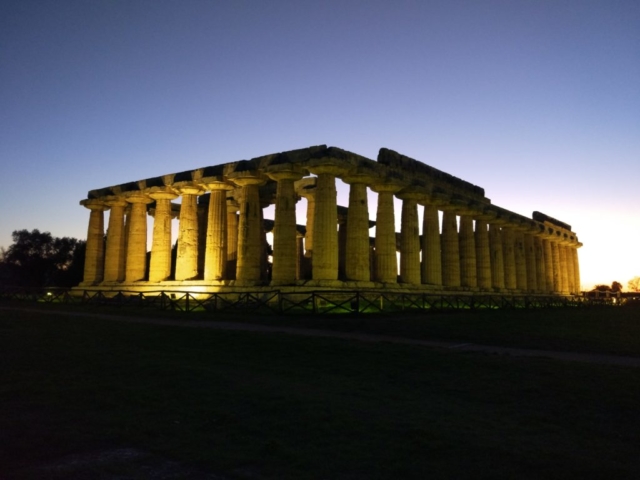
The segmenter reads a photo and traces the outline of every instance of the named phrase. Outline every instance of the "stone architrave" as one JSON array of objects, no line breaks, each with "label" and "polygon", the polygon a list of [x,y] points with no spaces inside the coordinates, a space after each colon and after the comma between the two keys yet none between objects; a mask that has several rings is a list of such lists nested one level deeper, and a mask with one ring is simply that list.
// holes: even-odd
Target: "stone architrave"
[{"label": "stone architrave", "polygon": [[236,270],[236,284],[257,284],[262,278],[263,229],[260,198],[259,193],[259,186],[265,183],[266,179],[260,171],[243,171],[230,174],[229,178],[232,182],[241,187],[238,233],[238,254]]},{"label": "stone architrave", "polygon": [[516,269],[515,244],[515,232],[513,228],[509,226],[504,226],[502,229],[503,257],[504,265],[505,288],[511,290],[517,290]]},{"label": "stone architrave", "polygon": [[295,284],[298,264],[297,245],[296,210],[297,197],[294,186],[294,182],[302,177],[301,173],[291,165],[287,165],[283,169],[279,164],[280,170],[273,169],[268,172],[268,176],[277,182],[275,213],[273,233],[273,256],[271,284],[276,285],[282,285]]},{"label": "stone architrave", "polygon": [[421,279],[423,284],[442,286],[442,269],[441,242],[439,220],[438,210],[436,205],[427,202],[424,204],[423,221],[422,248],[422,260]]},{"label": "stone architrave", "polygon": [[400,250],[400,281],[406,284],[417,285],[421,284],[420,254],[420,245],[417,200],[422,197],[422,193],[414,190],[410,187],[399,192],[397,196],[402,200],[401,219]]},{"label": "stone architrave", "polygon": [[205,281],[220,281],[226,278],[228,256],[227,207],[227,191],[231,190],[233,187],[221,178],[206,177],[201,180],[210,193],[208,212],[204,259],[204,273],[203,277]]},{"label": "stone architrave", "polygon": [[484,290],[488,290],[492,288],[491,267],[491,261],[489,239],[488,225],[486,220],[477,218],[475,224],[476,265],[477,279],[477,286]]},{"label": "stone architrave", "polygon": [[149,282],[159,282],[168,280],[171,275],[171,266],[172,262],[171,255],[171,230],[172,208],[171,201],[178,196],[171,187],[152,187],[149,192],[149,197],[156,201],[155,211],[149,271]]},{"label": "stone architrave", "polygon": [[459,246],[460,252],[460,265],[461,285],[465,287],[477,288],[477,265],[476,248],[474,234],[473,220],[472,216],[466,214],[460,216]]},{"label": "stone architrave", "polygon": [[338,242],[337,219],[337,205],[336,176],[347,173],[344,167],[334,162],[327,162],[320,160],[309,166],[309,170],[317,176],[313,230],[312,280],[333,281],[338,280]]},{"label": "stone architrave", "polygon": [[175,277],[176,281],[192,280],[198,277],[198,241],[199,237],[198,230],[197,197],[203,193],[202,187],[192,182],[179,182],[174,185],[182,197],[179,219],[179,223]]},{"label": "stone architrave", "polygon": [[127,206],[126,200],[122,197],[116,196],[112,196],[107,199],[105,203],[110,207],[110,211],[106,243],[104,278],[104,282],[122,282],[125,278],[125,237],[124,228],[125,210]]},{"label": "stone architrave", "polygon": [[374,280],[378,282],[397,284],[398,272],[397,257],[396,252],[397,247],[395,227],[394,194],[400,190],[401,186],[391,183],[378,183],[371,186],[373,191],[378,193],[378,197],[376,217],[376,229],[374,259]]},{"label": "stone architrave", "polygon": [[108,206],[100,200],[94,199],[88,199],[80,202],[80,204],[90,210],[90,216],[87,237],[83,284],[92,285],[102,282],[104,277],[104,211],[108,209]]},{"label": "stone architrave", "polygon": [[342,177],[343,181],[350,185],[349,192],[349,202],[346,229],[346,244],[345,279],[351,281],[370,281],[370,256],[369,233],[369,221],[367,191],[367,185],[375,182],[374,178],[364,175],[351,175]]},{"label": "stone architrave", "polygon": [[497,290],[501,290],[505,289],[505,276],[504,259],[503,255],[504,251],[503,247],[501,226],[497,223],[490,223],[489,228],[489,241],[491,256],[491,277],[492,287]]},{"label": "stone architrave", "polygon": [[129,220],[127,240],[125,281],[130,283],[144,280],[146,272],[147,246],[147,204],[152,202],[150,197],[141,191],[132,191],[127,193],[125,198],[131,205],[131,212],[129,216]]},{"label": "stone architrave", "polygon": [[515,242],[514,247],[514,252],[516,272],[516,287],[519,291],[526,292],[528,289],[528,281],[527,266],[525,256],[525,237],[521,227],[514,232],[514,238]]}]

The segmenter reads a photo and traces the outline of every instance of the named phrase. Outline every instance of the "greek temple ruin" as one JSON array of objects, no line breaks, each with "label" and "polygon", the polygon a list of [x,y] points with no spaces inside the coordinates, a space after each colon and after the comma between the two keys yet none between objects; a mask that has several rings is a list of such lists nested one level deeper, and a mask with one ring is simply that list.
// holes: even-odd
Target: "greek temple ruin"
[{"label": "greek temple ruin", "polygon": [[[481,292],[568,295],[580,292],[578,249],[581,245],[569,225],[537,211],[529,218],[492,204],[482,188],[384,147],[375,161],[341,149],[322,145],[165,175],[90,191],[80,204],[90,210],[84,278],[78,289],[87,290],[144,292],[161,291],[220,292],[278,288],[291,291],[310,289],[406,289],[410,291]],[[348,207],[337,206],[337,178],[349,186]],[[296,203],[302,198],[306,198],[306,225],[296,223]],[[370,220],[368,191],[378,194],[374,220]],[[263,209],[275,204],[274,219],[263,219]],[[177,217],[177,246],[172,249],[172,222]],[[401,201],[400,213],[394,210],[394,196]],[[396,232],[396,217],[400,215],[400,232]],[[272,245],[267,242],[267,233],[271,231]],[[154,218],[148,230],[147,216]]]}]

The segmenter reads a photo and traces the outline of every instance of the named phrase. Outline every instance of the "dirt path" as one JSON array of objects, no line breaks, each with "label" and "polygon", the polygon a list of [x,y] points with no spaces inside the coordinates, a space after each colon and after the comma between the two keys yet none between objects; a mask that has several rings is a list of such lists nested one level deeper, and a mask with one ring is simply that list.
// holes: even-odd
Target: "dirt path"
[{"label": "dirt path", "polygon": [[380,342],[427,347],[451,351],[477,352],[518,357],[534,357],[606,365],[612,365],[634,367],[640,367],[640,357],[610,355],[516,348],[466,343],[461,343],[431,340],[421,340],[383,335],[314,329],[310,329],[217,321],[178,320],[162,318],[152,318],[106,314],[63,311],[55,311],[33,308],[6,307],[0,306],[0,310],[15,310],[54,315],[58,314],[76,317],[86,317],[112,321],[120,321],[136,323],[210,329],[230,331],[239,331],[263,333],[274,333],[313,337],[333,338],[366,342]]}]

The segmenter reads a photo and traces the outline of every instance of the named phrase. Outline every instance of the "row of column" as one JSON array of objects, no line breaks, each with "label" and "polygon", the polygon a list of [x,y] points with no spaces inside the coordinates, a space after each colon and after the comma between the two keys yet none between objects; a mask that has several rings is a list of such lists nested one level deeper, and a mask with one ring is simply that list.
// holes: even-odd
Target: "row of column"
[{"label": "row of column", "polygon": [[[275,285],[291,284],[304,277],[303,264],[307,262],[312,280],[330,281],[339,279],[339,251],[336,184],[337,176],[349,185],[349,206],[347,214],[342,281],[419,284],[487,290],[570,293],[580,291],[577,245],[556,236],[531,230],[532,226],[510,223],[451,199],[425,195],[422,191],[383,181],[365,172],[349,172],[336,163],[319,162],[307,167],[317,177],[315,189],[301,194],[307,197],[307,222],[304,249],[296,225],[296,204],[299,193],[293,183],[303,177],[301,171],[291,164],[278,165],[265,173],[277,183],[273,235],[273,259],[271,282]],[[99,200],[86,200],[80,203],[91,210],[88,234],[84,284],[145,280],[147,233],[146,215],[148,202],[156,201],[149,271],[149,282],[167,281],[171,275],[171,200],[182,194],[175,275],[177,281],[195,279],[203,269],[203,280],[215,281],[235,278],[239,282],[255,283],[263,280],[265,269],[265,241],[259,187],[268,179],[259,171],[235,172],[226,179],[214,179],[198,183],[186,182]],[[203,267],[197,263],[203,254],[198,227],[197,195],[211,191],[207,216]],[[367,187],[378,194],[374,248],[370,247]],[[401,229],[398,243],[395,228],[394,195],[402,200]],[[239,214],[228,208],[227,190],[239,187]],[[105,248],[103,211],[111,209]],[[419,232],[418,204],[424,205],[421,236]],[[396,252],[400,250],[399,276]],[[443,212],[441,229],[439,211]]]}]

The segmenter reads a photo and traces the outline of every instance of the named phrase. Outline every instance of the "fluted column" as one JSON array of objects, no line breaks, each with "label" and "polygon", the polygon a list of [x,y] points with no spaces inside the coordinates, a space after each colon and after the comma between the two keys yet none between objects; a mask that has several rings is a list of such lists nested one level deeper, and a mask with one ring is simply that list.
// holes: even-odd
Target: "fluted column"
[{"label": "fluted column", "polygon": [[124,225],[125,211],[127,203],[123,197],[114,196],[107,199],[106,204],[110,207],[110,211],[107,234],[105,258],[104,279],[105,282],[122,282],[125,278],[125,242]]},{"label": "fluted column", "polygon": [[553,290],[556,294],[562,292],[561,267],[561,261],[558,242],[554,241],[550,241],[551,245],[552,253],[552,260],[553,268],[552,266],[553,276]]},{"label": "fluted column", "polygon": [[203,276],[205,281],[218,281],[226,279],[228,250],[227,245],[228,239],[227,224],[228,220],[227,215],[227,191],[233,188],[221,178],[216,181],[212,179],[203,179],[204,184],[210,192],[207,223],[204,258],[204,274]]},{"label": "fluted column", "polygon": [[539,234],[533,235],[533,244],[535,260],[536,270],[536,283],[537,291],[541,292],[545,292],[547,290],[546,283],[546,268],[544,250],[543,244],[543,240]]},{"label": "fluted column", "polygon": [[435,204],[428,203],[424,204],[423,220],[422,249],[421,279],[423,284],[442,286],[442,271],[441,242],[438,210]]},{"label": "fluted column", "polygon": [[548,237],[542,239],[542,244],[544,252],[545,268],[545,291],[550,292],[550,293],[556,291],[555,286],[554,261],[554,256],[553,252],[552,243]]},{"label": "fluted column", "polygon": [[576,292],[580,292],[581,290],[580,269],[579,264],[578,248],[580,248],[583,244],[578,242],[572,249],[572,254],[574,261],[574,283],[576,287]]},{"label": "fluted column", "polygon": [[296,238],[296,279],[300,280],[304,278],[304,235],[297,231]]},{"label": "fluted column", "polygon": [[147,204],[152,201],[147,195],[141,192],[130,192],[126,197],[127,202],[131,203],[131,210],[129,218],[126,259],[126,269],[125,276],[126,282],[133,282],[145,280],[146,269],[147,247]]},{"label": "fluted column", "polygon": [[412,191],[406,189],[396,194],[402,200],[401,221],[400,250],[400,280],[402,283],[418,285],[421,283],[420,258],[420,246],[417,201],[420,195]]},{"label": "fluted column", "polygon": [[232,280],[236,278],[237,260],[238,236],[238,216],[239,204],[233,199],[227,198],[227,257],[226,278]]},{"label": "fluted column", "polygon": [[504,252],[502,238],[502,232],[499,223],[491,223],[489,226],[489,241],[491,257],[491,281],[493,289],[501,290],[505,288],[505,278],[504,259],[503,254]]},{"label": "fluted column", "polygon": [[526,277],[527,291],[534,292],[538,290],[537,284],[537,280],[536,259],[534,245],[533,234],[526,232],[528,233],[524,233],[524,252],[526,271]]},{"label": "fluted column", "polygon": [[338,245],[337,222],[337,204],[335,180],[337,175],[345,173],[344,169],[331,163],[317,162],[309,166],[309,170],[317,176],[317,180],[313,229],[313,243],[312,276],[313,280],[322,280],[333,281],[338,279]]},{"label": "fluted column", "polygon": [[104,277],[104,211],[109,208],[101,200],[93,199],[86,199],[79,203],[90,210],[90,216],[87,235],[83,283],[88,285],[100,283]]},{"label": "fluted column", "polygon": [[372,178],[362,175],[351,175],[342,177],[343,181],[350,185],[349,194],[349,202],[347,216],[347,226],[345,276],[346,280],[355,281],[370,281],[370,256],[369,233],[369,221],[367,191],[367,185],[373,182]]},{"label": "fluted column", "polygon": [[193,184],[176,185],[182,197],[179,219],[179,224],[177,252],[175,276],[175,281],[181,281],[195,279],[198,275],[198,227],[197,204],[197,196],[203,193],[202,189],[199,185]]},{"label": "fluted column", "polygon": [[272,179],[277,181],[277,186],[273,238],[273,259],[271,284],[279,285],[295,284],[297,273],[297,265],[298,261],[297,248],[296,209],[297,196],[294,187],[294,182],[302,177],[301,173],[291,170],[269,172],[268,174]]},{"label": "fluted column", "polygon": [[512,227],[502,227],[503,258],[504,262],[505,282],[505,288],[511,290],[515,290],[517,287],[515,247],[515,233]]},{"label": "fluted column", "polygon": [[524,293],[528,290],[527,273],[527,267],[525,255],[525,244],[524,233],[519,227],[514,233],[514,238],[515,242],[514,247],[514,252],[516,271],[516,288]]},{"label": "fluted column", "polygon": [[374,277],[375,281],[386,283],[397,283],[398,270],[396,250],[397,246],[396,241],[394,204],[393,196],[401,188],[397,185],[380,183],[372,186],[372,190],[378,193],[378,198],[376,218],[375,256],[374,263],[375,274]]},{"label": "fluted column", "polygon": [[558,242],[559,268],[560,285],[560,289],[561,293],[565,294],[569,293],[568,276],[567,259],[566,254],[566,250],[564,246],[561,242]]},{"label": "fluted column", "polygon": [[441,240],[443,285],[450,287],[457,287],[461,286],[460,266],[459,237],[458,233],[457,218],[455,211],[446,208],[443,213],[442,226],[442,233]]},{"label": "fluted column", "polygon": [[313,245],[315,214],[315,205],[316,187],[306,189],[299,194],[307,200],[306,221],[306,230],[304,238],[304,256],[303,263],[301,267],[302,273],[302,278],[307,279],[311,278],[312,274],[313,249]]},{"label": "fluted column", "polygon": [[482,219],[477,218],[475,224],[475,236],[476,258],[477,286],[485,291],[492,287],[491,272],[491,260],[489,240],[489,235],[487,221]]},{"label": "fluted column", "polygon": [[477,265],[476,250],[473,225],[473,218],[469,215],[465,214],[460,216],[459,246],[460,252],[460,263],[461,285],[472,288],[477,287]]},{"label": "fluted column", "polygon": [[167,280],[171,275],[171,223],[172,213],[171,201],[179,196],[169,187],[155,187],[150,190],[149,195],[156,202],[153,229],[152,243],[149,272],[149,282],[158,282]]},{"label": "fluted column", "polygon": [[243,188],[240,195],[240,210],[238,232],[238,253],[236,273],[236,282],[245,283],[253,284],[261,280],[261,268],[263,248],[263,229],[259,191],[259,186],[265,182],[265,178],[258,172],[252,171],[243,171],[228,175],[231,181]]}]

